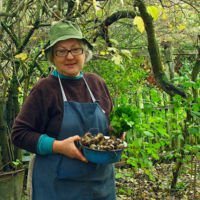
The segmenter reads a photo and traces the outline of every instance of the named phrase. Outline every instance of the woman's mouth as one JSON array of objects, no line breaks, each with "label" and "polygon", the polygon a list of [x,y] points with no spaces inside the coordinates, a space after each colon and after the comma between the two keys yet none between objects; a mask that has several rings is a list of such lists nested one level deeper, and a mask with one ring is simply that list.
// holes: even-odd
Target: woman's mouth
[{"label": "woman's mouth", "polygon": [[71,68],[75,66],[75,63],[70,63],[72,64],[66,64],[67,67]]}]

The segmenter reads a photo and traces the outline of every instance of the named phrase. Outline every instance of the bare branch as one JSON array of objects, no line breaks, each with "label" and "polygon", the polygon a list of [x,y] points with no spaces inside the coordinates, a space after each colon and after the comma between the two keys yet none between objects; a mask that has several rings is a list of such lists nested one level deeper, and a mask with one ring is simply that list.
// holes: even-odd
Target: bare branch
[{"label": "bare branch", "polygon": [[13,17],[18,16],[19,9],[20,11],[21,9],[24,5],[25,0],[22,0],[18,7],[17,8],[13,13],[4,12],[0,12],[0,16]]},{"label": "bare branch", "polygon": [[200,13],[200,12],[192,3],[182,0],[180,0],[186,4],[190,5],[191,7],[199,13]]},{"label": "bare branch", "polygon": [[99,26],[99,29],[97,33],[95,38],[93,39],[94,43],[99,36],[100,36],[105,40],[109,47],[110,45],[111,47],[111,43],[108,36],[108,26],[109,26],[113,23],[119,20],[119,19],[128,18],[135,18],[136,14],[137,13],[133,11],[129,11],[127,10],[125,11],[119,11],[114,13],[103,21]]}]

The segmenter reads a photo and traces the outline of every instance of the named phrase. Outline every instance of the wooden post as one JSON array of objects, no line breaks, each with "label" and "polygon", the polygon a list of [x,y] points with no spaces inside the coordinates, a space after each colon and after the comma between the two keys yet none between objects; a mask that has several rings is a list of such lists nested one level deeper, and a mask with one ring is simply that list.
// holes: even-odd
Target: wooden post
[{"label": "wooden post", "polygon": [[[165,64],[167,75],[170,80],[174,78],[174,71],[173,54],[171,41],[170,43],[169,41],[165,42],[163,41],[161,44],[162,48],[163,46],[164,48]],[[171,128],[169,124],[170,124],[170,122],[167,118],[167,122],[168,134],[169,134],[171,130],[170,130]],[[175,145],[172,143],[176,142],[174,143],[179,143],[176,139],[175,141],[171,141],[170,148],[171,148]],[[171,108],[169,110],[170,113],[174,114],[174,110],[175,109]],[[170,95],[170,101],[172,101],[172,97]]]}]

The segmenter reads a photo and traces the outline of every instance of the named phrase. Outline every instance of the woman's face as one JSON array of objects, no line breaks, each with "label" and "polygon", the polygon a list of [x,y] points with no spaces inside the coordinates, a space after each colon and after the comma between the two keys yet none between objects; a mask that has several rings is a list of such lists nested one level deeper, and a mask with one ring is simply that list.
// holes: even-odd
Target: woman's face
[{"label": "woman's face", "polygon": [[85,55],[84,51],[83,54],[74,56],[73,56],[70,51],[67,56],[61,57],[57,56],[55,53],[56,50],[69,50],[79,48],[81,48],[81,45],[80,45],[78,40],[76,39],[67,39],[69,40],[60,41],[55,44],[53,48],[54,53],[53,54],[53,63],[54,63],[56,67],[58,72],[63,75],[69,77],[75,77],[79,75],[80,75],[80,71],[83,67],[85,60]]}]

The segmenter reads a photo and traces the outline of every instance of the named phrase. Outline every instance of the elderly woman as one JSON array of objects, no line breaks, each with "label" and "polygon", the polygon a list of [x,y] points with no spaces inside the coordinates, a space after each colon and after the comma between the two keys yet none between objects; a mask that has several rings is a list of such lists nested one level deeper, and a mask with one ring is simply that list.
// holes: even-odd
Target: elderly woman
[{"label": "elderly woman", "polygon": [[51,26],[50,32],[50,46],[45,51],[48,60],[54,64],[56,68],[49,76],[38,81],[32,89],[13,125],[12,134],[12,140],[15,145],[37,155],[36,156],[33,167],[32,178],[32,192],[31,199],[36,200],[116,200],[115,187],[114,167],[113,164],[97,164],[88,162],[80,151],[78,142],[85,132],[89,131],[94,135],[100,132],[105,135],[109,135],[109,125],[108,118],[112,108],[111,98],[107,87],[102,78],[95,74],[91,73],[84,73],[81,71],[85,62],[89,60],[92,56],[92,46],[82,35],[80,28],[74,23],[66,21],[60,21]]}]

